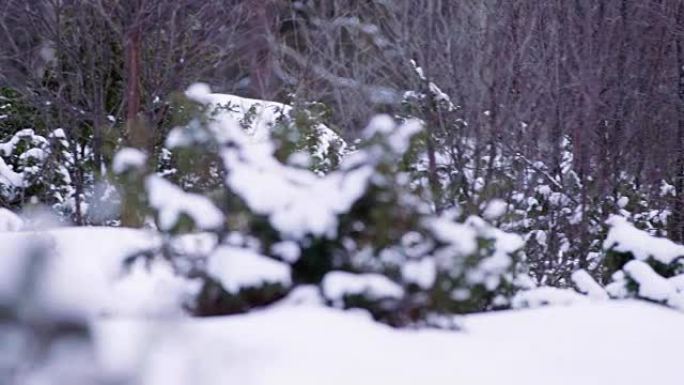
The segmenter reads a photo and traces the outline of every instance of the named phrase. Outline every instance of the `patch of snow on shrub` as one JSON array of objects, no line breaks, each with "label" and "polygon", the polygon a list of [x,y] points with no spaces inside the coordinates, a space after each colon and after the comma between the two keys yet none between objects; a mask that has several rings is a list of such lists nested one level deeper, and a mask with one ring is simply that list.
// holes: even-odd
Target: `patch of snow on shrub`
[{"label": "patch of snow on shrub", "polygon": [[24,183],[24,178],[22,174],[14,171],[10,166],[6,164],[4,160],[0,156],[0,184],[9,185],[15,187],[23,187]]},{"label": "patch of snow on shrub", "polygon": [[[185,91],[185,95],[192,100],[209,107],[212,119],[218,124],[213,127],[219,131],[227,127],[236,126],[240,127],[248,134],[247,138],[252,142],[261,142],[268,141],[272,128],[281,117],[289,115],[293,108],[289,105],[277,102],[257,99],[252,99],[229,94],[213,93],[208,85],[203,83],[195,83]],[[324,125],[320,124],[314,128],[319,144],[317,156],[322,157],[323,153],[327,152],[333,142],[345,143],[339,135]]]},{"label": "patch of snow on shrub", "polygon": [[290,241],[281,241],[271,246],[271,250],[273,254],[281,258],[285,261],[289,263],[295,263],[299,259],[301,251],[299,246],[296,242]]},{"label": "patch of snow on shrub", "polygon": [[605,300],[609,298],[606,292],[589,274],[586,270],[581,269],[574,272],[571,277],[580,292],[587,294],[591,298],[597,300]]},{"label": "patch of snow on shrub", "polygon": [[287,238],[298,239],[308,234],[331,237],[335,237],[338,222],[337,216],[348,211],[351,207],[363,194],[373,171],[372,167],[364,166],[346,172],[336,171],[322,177],[308,170],[289,167],[281,163],[273,157],[273,149],[271,143],[255,144],[245,144],[244,134],[233,128],[229,139],[243,146],[226,149],[222,155],[228,173],[226,181],[233,191],[243,198],[252,211],[258,214],[268,216],[271,224]]},{"label": "patch of snow on shrub", "polygon": [[403,279],[407,282],[415,284],[421,288],[426,290],[433,286],[436,279],[437,271],[436,265],[434,259],[425,257],[418,260],[410,260],[402,265],[401,270]]},{"label": "patch of snow on shrub", "polygon": [[684,292],[684,274],[681,274],[676,276],[668,278],[668,282],[676,288],[677,291]]},{"label": "patch of snow on shrub", "polygon": [[540,287],[533,289],[519,292],[514,297],[512,301],[512,306],[515,308],[524,308],[528,307],[533,308],[548,305],[561,305],[566,306],[586,302],[587,298],[571,289],[564,289],[552,287]]},{"label": "patch of snow on shrub", "polygon": [[146,178],[145,183],[151,206],[159,211],[160,228],[163,230],[170,230],[175,226],[181,214],[186,214],[192,219],[197,227],[203,230],[214,229],[220,227],[223,223],[224,218],[220,210],[207,198],[201,195],[192,193],[188,193],[157,175],[151,175]]},{"label": "patch of snow on shrub", "polygon": [[256,288],[268,284],[279,284],[287,288],[291,283],[291,273],[289,265],[259,254],[248,249],[228,246],[222,246],[209,256],[207,268],[207,272],[219,282],[225,290],[231,293],[238,293],[241,289]]},{"label": "patch of snow on shrub", "polygon": [[652,236],[647,233],[636,228],[623,217],[612,215],[606,222],[610,227],[608,235],[603,244],[604,249],[608,250],[612,249],[618,252],[628,253],[632,253],[637,260],[644,261],[651,257],[660,262],[668,265],[678,258],[684,257],[684,246],[675,243],[667,239]]},{"label": "patch of snow on shrub", "polygon": [[126,147],[118,151],[113,160],[112,169],[116,174],[120,174],[126,171],[133,169],[138,169],[144,166],[147,160],[147,155],[142,151],[138,149],[134,148]]},{"label": "patch of snow on shrub", "polygon": [[483,213],[483,217],[488,220],[494,220],[499,218],[504,215],[507,209],[508,204],[504,201],[500,199],[494,199],[489,202],[486,207]]},{"label": "patch of snow on shrub", "polygon": [[676,289],[669,281],[658,274],[645,262],[637,260],[631,260],[623,268],[626,274],[639,285],[638,293],[641,297],[660,302],[667,301],[670,297],[676,293]]},{"label": "patch of snow on shrub", "polygon": [[343,300],[344,296],[361,295],[373,300],[388,298],[400,299],[404,294],[403,288],[383,275],[377,274],[357,274],[340,271],[334,271],[326,274],[322,282],[322,288],[324,297],[329,300],[335,301],[339,301]]},{"label": "patch of snow on shrub", "polygon": [[452,245],[456,248],[455,251],[462,255],[468,255],[474,253],[477,249],[476,231],[472,228],[464,224],[457,223],[447,218],[440,217],[438,218],[432,218],[426,221],[426,225],[431,231],[437,239],[439,241]]}]

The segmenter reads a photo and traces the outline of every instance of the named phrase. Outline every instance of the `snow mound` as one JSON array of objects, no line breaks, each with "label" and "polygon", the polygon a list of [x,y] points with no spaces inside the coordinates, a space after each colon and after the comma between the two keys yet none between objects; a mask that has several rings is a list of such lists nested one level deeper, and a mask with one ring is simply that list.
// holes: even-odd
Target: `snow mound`
[{"label": "snow mound", "polygon": [[0,232],[7,232],[20,231],[24,225],[24,221],[17,215],[11,211],[4,208],[0,208]]},{"label": "snow mound", "polygon": [[[246,133],[252,142],[265,142],[269,140],[273,126],[284,117],[288,117],[292,110],[292,106],[278,102],[247,98],[229,94],[213,93],[208,85],[203,83],[195,83],[186,90],[185,95],[192,100],[209,107],[213,119],[218,123],[218,127],[225,127],[240,126]],[[330,148],[335,141],[344,145],[344,140],[335,132],[323,124],[319,124],[314,129],[319,145],[314,156],[322,157]]]},{"label": "snow mound", "polygon": [[129,271],[118,280],[114,282],[111,288],[111,293],[104,305],[103,313],[119,316],[158,317],[181,316],[185,315],[184,306],[190,303],[199,292],[202,282],[198,280],[189,280],[175,274],[173,268],[167,261],[158,259],[149,262],[139,258],[130,266]]},{"label": "snow mound", "polygon": [[[185,93],[187,97],[197,102],[211,107],[210,110],[214,110],[214,118],[227,124],[233,124],[242,125],[250,137],[257,141],[269,140],[272,126],[276,123],[279,118],[289,113],[292,107],[281,103],[263,100],[246,98],[234,95],[217,93],[212,93],[210,88],[207,84],[199,83],[195,83],[188,88]],[[249,122],[244,119],[246,113],[254,116]]]},{"label": "snow mound", "polygon": [[[160,240],[157,234],[140,230],[90,227],[86,228],[66,228],[34,233],[26,232],[0,233],[0,304],[12,304],[20,300],[32,300],[43,312],[59,319],[80,319],[102,315],[157,316],[177,315],[182,313],[184,301],[196,293],[199,287],[197,282],[176,276],[166,262],[155,260],[148,266],[141,261],[133,263],[128,271],[123,263],[130,257],[140,252],[158,247]],[[30,271],[34,271],[33,275],[26,275]]]}]

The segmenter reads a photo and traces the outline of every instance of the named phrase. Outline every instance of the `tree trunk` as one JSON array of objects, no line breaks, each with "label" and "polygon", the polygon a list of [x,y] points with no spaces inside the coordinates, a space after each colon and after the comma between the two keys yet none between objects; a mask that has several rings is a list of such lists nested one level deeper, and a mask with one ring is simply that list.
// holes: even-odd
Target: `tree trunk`
[{"label": "tree trunk", "polygon": [[269,43],[269,37],[272,32],[273,24],[275,3],[270,0],[249,0],[250,14],[249,24],[250,26],[249,46],[250,70],[250,92],[254,98],[271,99],[275,97],[275,89],[273,71],[273,60]]},{"label": "tree trunk", "polygon": [[[140,60],[141,40],[141,29],[139,23],[136,23],[127,34],[125,43],[126,55],[126,86],[125,90],[126,102],[126,138],[129,146],[145,150],[148,146],[148,135],[144,122],[140,119],[139,115],[141,103],[140,84],[141,66]],[[126,191],[122,200],[121,222],[122,226],[131,227],[138,227],[142,225],[143,221],[138,203],[137,195],[137,191]]]},{"label": "tree trunk", "polygon": [[140,86],[140,82],[141,64],[140,60],[141,38],[140,26],[137,25],[132,27],[126,37],[126,107],[127,137],[129,144],[135,147],[145,149],[147,134],[139,119],[139,115],[141,103]]},{"label": "tree trunk", "polygon": [[677,89],[678,91],[678,107],[677,132],[676,139],[678,144],[677,149],[674,182],[676,194],[675,199],[672,216],[670,235],[673,240],[682,243],[684,240],[684,46],[684,42],[681,35],[682,28],[684,28],[684,5],[680,4],[677,11],[676,21],[677,27],[677,34],[675,38],[678,79]]}]

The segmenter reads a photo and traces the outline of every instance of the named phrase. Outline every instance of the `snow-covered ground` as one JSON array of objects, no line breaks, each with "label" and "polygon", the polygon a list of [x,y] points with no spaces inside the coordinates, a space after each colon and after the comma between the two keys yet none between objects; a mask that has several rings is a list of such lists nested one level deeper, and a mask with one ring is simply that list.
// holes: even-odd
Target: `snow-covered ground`
[{"label": "snow-covered ground", "polygon": [[[107,375],[112,382],[135,379],[141,385],[266,384],[476,384],[660,384],[683,384],[682,354],[684,347],[684,314],[641,301],[583,301],[569,305],[471,315],[460,319],[461,331],[427,330],[399,330],[374,322],[363,311],[342,311],[321,306],[316,289],[302,287],[276,305],[244,315],[206,318],[189,318],[180,312],[181,299],[197,290],[195,283],[174,276],[165,265],[132,266],[130,275],[124,275],[119,263],[133,252],[160,242],[155,233],[109,228],[67,228],[36,233],[22,232],[0,232],[0,304],[18,296],[17,287],[27,249],[40,244],[53,251],[46,256],[48,269],[33,293],[47,312],[59,317],[86,317],[94,339],[91,353],[76,355],[69,344],[51,349],[46,362],[28,373],[29,383],[54,384],[57,377],[79,366]],[[11,363],[10,348],[0,344],[0,363]]]},{"label": "snow-covered ground", "polygon": [[397,330],[375,323],[362,313],[347,312],[314,306],[282,306],[246,315],[193,320],[144,322],[127,319],[96,322],[98,353],[102,363],[121,373],[131,370],[140,373],[145,385],[224,384],[228,381],[242,385],[299,384],[432,384],[525,384],[529,385],[568,384],[681,384],[684,316],[662,307],[630,301],[491,313],[464,317],[462,331],[454,332],[427,330]]}]

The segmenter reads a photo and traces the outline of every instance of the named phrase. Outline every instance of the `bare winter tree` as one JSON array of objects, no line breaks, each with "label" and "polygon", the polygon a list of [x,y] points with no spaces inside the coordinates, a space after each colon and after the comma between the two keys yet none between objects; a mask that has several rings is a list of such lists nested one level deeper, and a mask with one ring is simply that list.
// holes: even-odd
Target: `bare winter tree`
[{"label": "bare winter tree", "polygon": [[[98,173],[107,154],[107,159],[121,137],[133,146],[150,149],[165,136],[160,124],[166,117],[168,96],[197,80],[213,81],[218,75],[225,84],[221,69],[236,53],[236,31],[242,28],[241,2],[210,1],[200,2],[195,1],[161,2],[141,0],[131,1],[40,1],[6,0],[0,6],[0,39],[8,43],[0,45],[0,60],[3,70],[1,83],[19,91],[28,102],[44,111],[45,127],[64,127],[71,142],[77,168],[73,179],[77,188],[82,189],[85,182],[82,177],[87,149],[92,149],[92,168]],[[77,208],[75,221],[82,224],[85,220]]]}]

